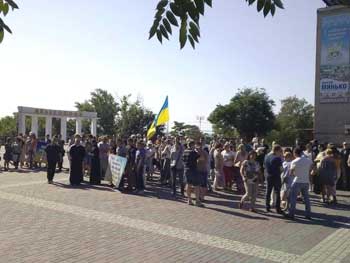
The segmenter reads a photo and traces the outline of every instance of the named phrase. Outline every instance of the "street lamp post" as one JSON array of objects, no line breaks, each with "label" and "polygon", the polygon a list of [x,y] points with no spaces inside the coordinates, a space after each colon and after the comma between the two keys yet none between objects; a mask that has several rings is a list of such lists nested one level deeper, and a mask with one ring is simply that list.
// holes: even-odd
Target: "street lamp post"
[{"label": "street lamp post", "polygon": [[201,132],[201,127],[202,121],[206,120],[205,119],[205,116],[197,116],[196,118],[198,122],[199,120],[199,128]]}]

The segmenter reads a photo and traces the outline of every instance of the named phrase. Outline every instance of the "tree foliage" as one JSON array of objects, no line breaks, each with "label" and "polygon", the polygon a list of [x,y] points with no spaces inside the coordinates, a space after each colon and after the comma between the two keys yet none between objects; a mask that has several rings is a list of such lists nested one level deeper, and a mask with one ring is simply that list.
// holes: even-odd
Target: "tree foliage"
[{"label": "tree foliage", "polygon": [[175,136],[180,135],[196,139],[203,137],[203,133],[200,130],[198,126],[194,125],[185,124],[184,122],[179,122],[175,121],[174,124],[174,126],[172,128],[171,135]]},{"label": "tree foliage", "polygon": [[279,113],[276,118],[276,127],[269,135],[269,141],[275,141],[283,145],[294,145],[296,139],[303,143],[305,143],[312,138],[310,138],[311,130],[313,129],[314,113],[314,107],[310,104],[304,99],[300,99],[295,96],[291,97],[288,97],[282,100],[281,101],[281,109]]},{"label": "tree foliage", "polygon": [[[189,41],[194,50],[196,43],[199,43],[200,33],[200,17],[204,15],[206,6],[212,7],[212,0],[160,0],[157,5],[153,23],[149,32],[149,39],[150,39],[157,35],[158,42],[163,43],[164,38],[169,40],[170,35],[173,33],[173,27],[179,27],[179,41],[181,50]],[[281,0],[244,0],[250,5],[256,4],[258,13],[262,11],[265,17],[269,14],[274,15],[277,8],[284,8]]]},{"label": "tree foliage", "polygon": [[148,126],[153,120],[155,116],[151,111],[147,109],[142,106],[140,101],[136,99],[136,102],[130,102],[130,95],[126,96],[123,96],[120,101],[120,110],[117,115],[116,122],[116,132],[118,136],[124,137],[129,136],[132,134],[145,134],[148,128]]},{"label": "tree foliage", "polygon": [[0,44],[1,44],[4,38],[5,31],[6,31],[11,34],[12,34],[12,32],[8,25],[7,26],[2,18],[2,16],[5,17],[8,13],[11,7],[12,10],[17,9],[18,9],[18,5],[12,0],[0,0]]},{"label": "tree foliage", "polygon": [[[81,103],[76,102],[77,109],[81,111],[93,111],[97,112],[98,119],[97,133],[100,135],[112,135],[116,134],[123,137],[129,136],[132,134],[145,134],[149,125],[150,125],[154,118],[154,113],[144,107],[139,99],[134,102],[130,102],[130,95],[124,96],[119,100],[117,100],[109,93],[105,90],[97,89],[91,93],[91,98]],[[82,124],[83,128],[88,126],[88,122],[85,126],[83,122]],[[88,128],[85,129],[88,133]]]},{"label": "tree foliage", "polygon": [[98,122],[97,129],[98,134],[114,134],[116,125],[116,117],[119,111],[119,106],[112,94],[108,93],[108,91],[100,89],[97,89],[90,93],[91,97],[90,99],[82,103],[76,102],[76,108],[80,111],[90,111],[97,112],[98,118],[99,118]]},{"label": "tree foliage", "polygon": [[17,122],[15,116],[6,116],[2,118],[0,118],[0,137],[4,138],[9,137],[13,137],[17,135]]},{"label": "tree foliage", "polygon": [[213,125],[214,132],[216,133],[233,131],[235,130],[239,133],[241,137],[245,137],[247,139],[251,139],[256,133],[260,136],[266,135],[274,127],[275,117],[272,108],[274,105],[274,101],[269,98],[264,89],[257,89],[245,88],[247,89],[240,90],[230,101],[227,105],[217,105],[216,109],[211,113],[208,119]]}]

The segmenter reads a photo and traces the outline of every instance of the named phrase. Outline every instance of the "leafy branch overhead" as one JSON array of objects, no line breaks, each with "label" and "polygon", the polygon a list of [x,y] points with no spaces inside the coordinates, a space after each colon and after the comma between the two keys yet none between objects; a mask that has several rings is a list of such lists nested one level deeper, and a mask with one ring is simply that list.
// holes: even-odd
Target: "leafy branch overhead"
[{"label": "leafy branch overhead", "polygon": [[12,0],[0,0],[0,43],[3,41],[4,37],[5,29],[8,33],[12,33],[11,29],[7,26],[1,17],[1,16],[5,17],[8,13],[11,7],[13,9],[11,10],[18,9],[18,7],[16,3]]},{"label": "leafy branch overhead", "polygon": [[[179,41],[181,50],[186,44],[188,40],[194,49],[197,42],[199,44],[200,32],[200,17],[204,15],[206,6],[212,7],[212,0],[160,0],[157,6],[153,24],[149,32],[149,40],[155,36],[161,44],[164,38],[169,39],[173,32],[172,27],[179,27]],[[277,8],[284,9],[282,0],[244,0],[250,5],[256,3],[258,12],[262,11],[265,17],[269,14],[274,15]]]}]

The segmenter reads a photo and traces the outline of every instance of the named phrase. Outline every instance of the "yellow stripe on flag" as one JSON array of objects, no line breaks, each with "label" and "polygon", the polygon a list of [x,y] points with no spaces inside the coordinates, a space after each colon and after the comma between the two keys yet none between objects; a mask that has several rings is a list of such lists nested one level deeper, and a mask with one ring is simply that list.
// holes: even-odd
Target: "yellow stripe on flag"
[{"label": "yellow stripe on flag", "polygon": [[156,127],[157,126],[162,125],[168,122],[169,120],[169,112],[168,108],[164,109],[160,112],[160,113],[157,119]]}]

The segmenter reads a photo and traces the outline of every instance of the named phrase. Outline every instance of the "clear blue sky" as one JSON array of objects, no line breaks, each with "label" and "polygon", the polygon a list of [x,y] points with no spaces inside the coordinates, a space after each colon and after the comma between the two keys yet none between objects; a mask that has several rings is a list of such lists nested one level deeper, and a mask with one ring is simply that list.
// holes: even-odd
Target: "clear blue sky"
[{"label": "clear blue sky", "polygon": [[157,113],[166,95],[169,95],[170,112],[172,121],[176,120],[194,123],[198,115],[208,116],[217,104],[227,103],[240,87],[264,87],[278,105],[281,98],[293,95],[305,98],[312,103],[314,99],[316,16],[316,9],[325,6],[321,0],[285,0],[285,10],[278,10],[274,18],[270,17],[266,18],[256,12],[256,7],[248,7],[245,0],[234,0],[228,1],[214,0],[212,9],[207,8],[206,15],[201,21],[202,36],[200,44],[194,52],[189,45],[183,50],[179,50],[177,31],[171,41],[160,45],[156,40],[148,41],[148,32],[153,20],[154,10],[158,0],[123,1],[119,0],[95,1],[74,0],[50,1],[45,0],[25,1],[16,0],[21,9],[9,13],[5,20],[15,34],[6,36],[0,48],[0,82],[1,92],[0,117],[15,112],[18,105],[70,110],[74,110],[74,102],[88,99],[90,91],[96,88],[106,89],[116,96],[120,96],[131,93],[134,97],[141,96],[145,106]]}]

